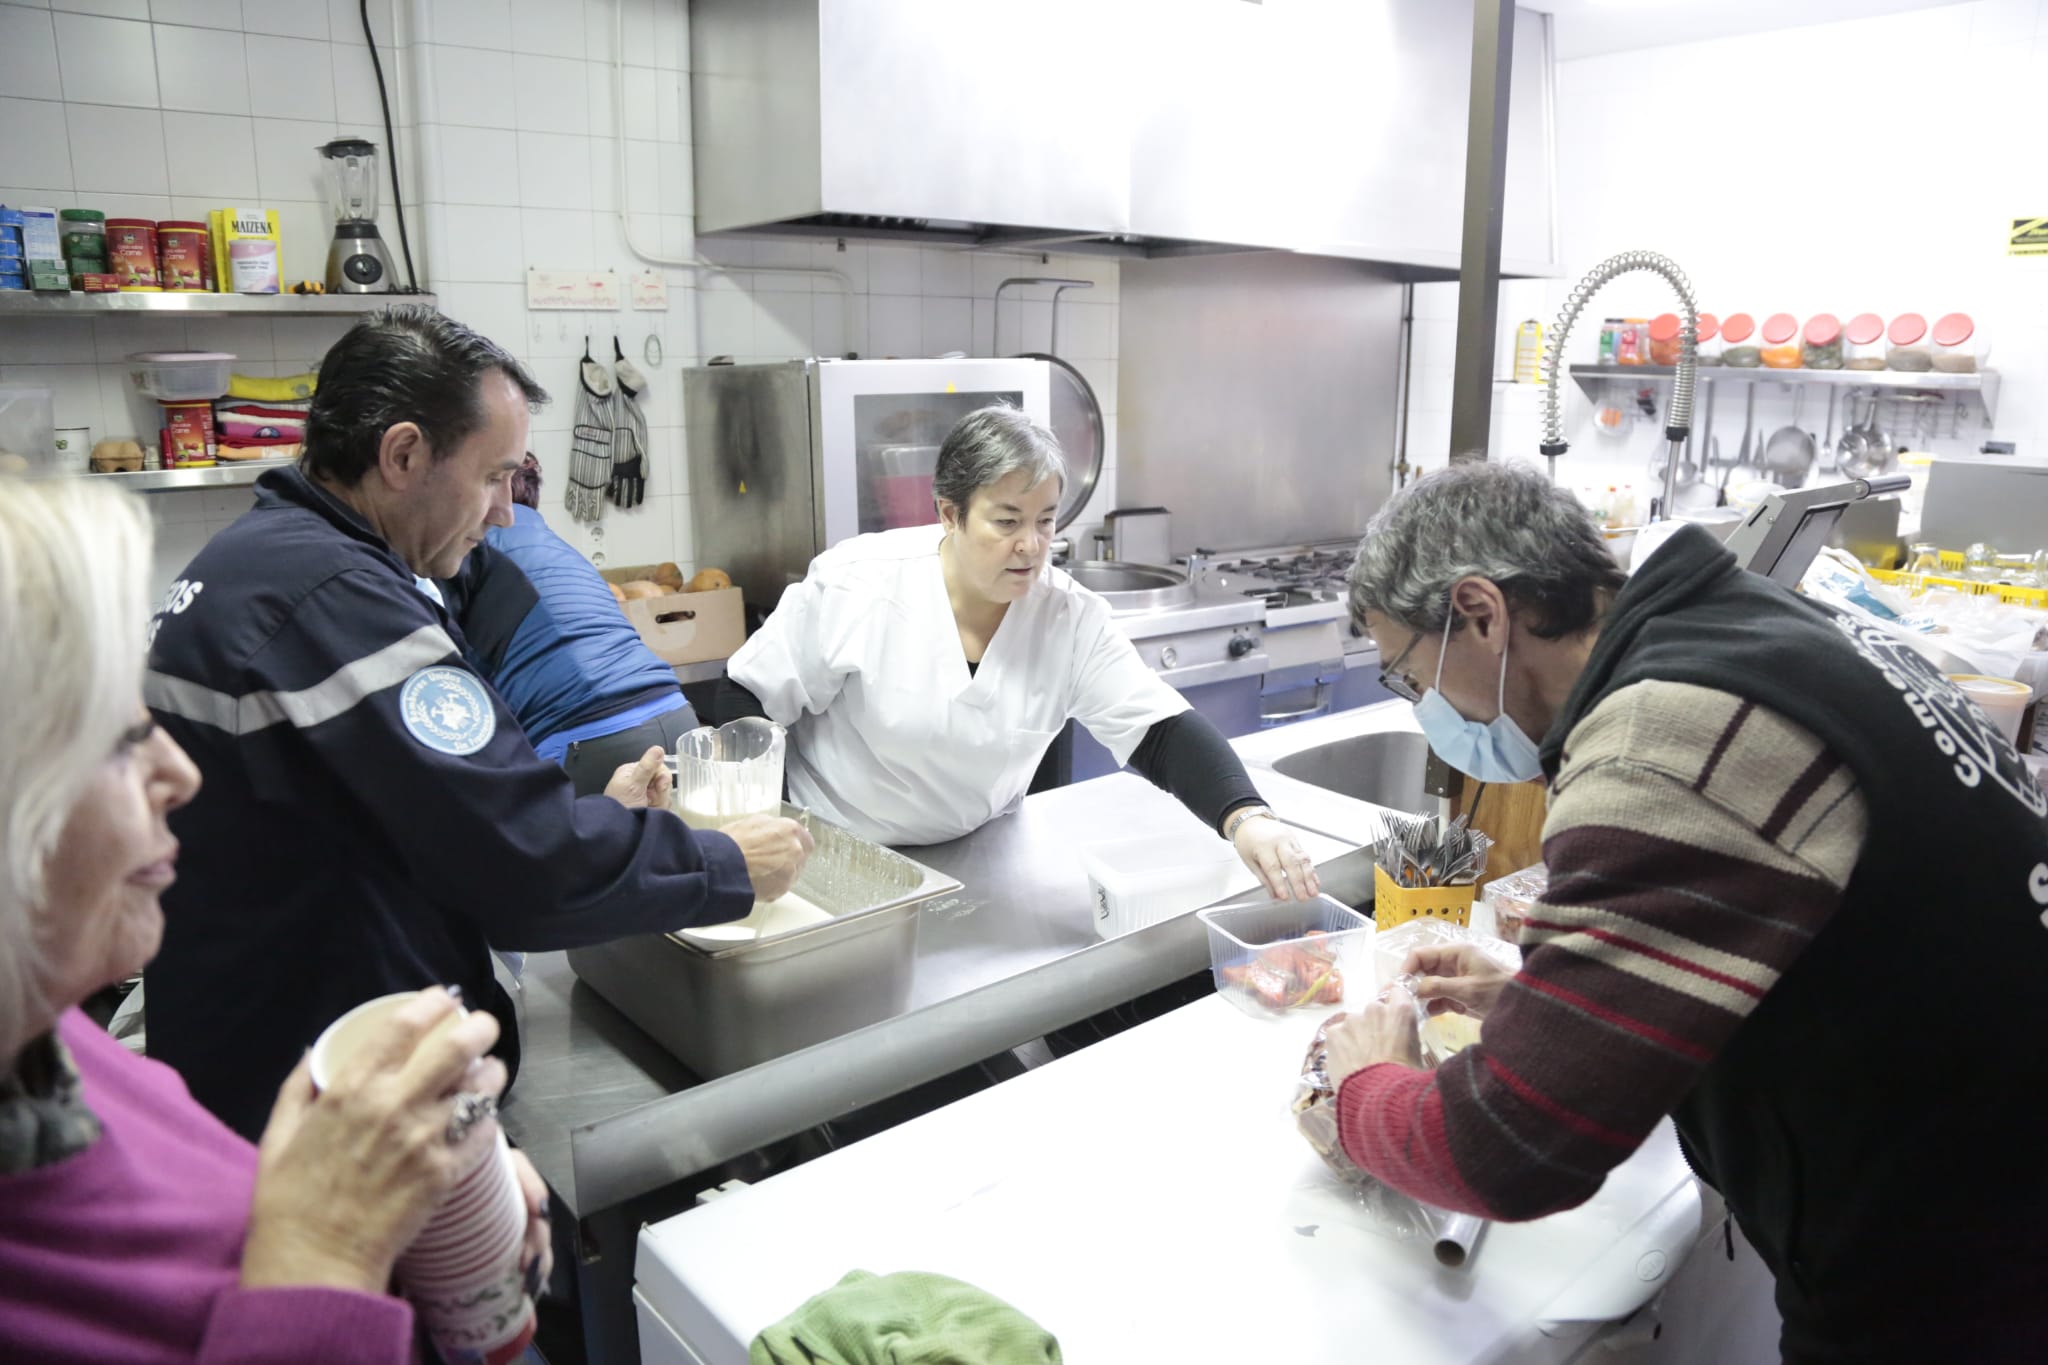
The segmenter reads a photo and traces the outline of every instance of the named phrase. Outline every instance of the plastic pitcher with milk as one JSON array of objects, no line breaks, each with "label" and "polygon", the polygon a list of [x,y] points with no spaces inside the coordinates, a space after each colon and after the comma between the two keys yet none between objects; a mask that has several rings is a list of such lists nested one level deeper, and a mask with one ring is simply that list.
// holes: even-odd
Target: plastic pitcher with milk
[{"label": "plastic pitcher with milk", "polygon": [[779,813],[781,809],[786,734],[782,726],[762,718],[746,717],[719,727],[700,727],[677,738],[674,809],[692,828],[717,829],[749,815]]}]

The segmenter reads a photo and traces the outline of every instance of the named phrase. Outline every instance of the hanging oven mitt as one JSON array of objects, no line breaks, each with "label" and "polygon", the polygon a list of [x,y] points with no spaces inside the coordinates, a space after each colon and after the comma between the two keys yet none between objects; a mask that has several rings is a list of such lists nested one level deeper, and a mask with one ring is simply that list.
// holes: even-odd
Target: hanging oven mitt
[{"label": "hanging oven mitt", "polygon": [[579,367],[579,386],[573,431],[569,485],[565,498],[567,511],[575,519],[594,523],[602,519],[605,492],[612,478],[617,399],[613,378],[606,368],[592,359],[587,348]]},{"label": "hanging oven mitt", "polygon": [[648,387],[646,376],[624,357],[616,336],[614,342],[615,356],[614,369],[619,405],[619,420],[615,431],[609,493],[611,500],[623,509],[638,506],[644,499],[646,483],[648,440],[647,422],[639,400]]}]

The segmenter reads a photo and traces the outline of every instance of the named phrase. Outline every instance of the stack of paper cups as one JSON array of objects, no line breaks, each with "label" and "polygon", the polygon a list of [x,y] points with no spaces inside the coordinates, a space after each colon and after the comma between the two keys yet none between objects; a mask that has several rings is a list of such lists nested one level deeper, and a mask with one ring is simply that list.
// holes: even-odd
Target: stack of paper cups
[{"label": "stack of paper cups", "polygon": [[[396,1265],[397,1277],[446,1365],[505,1365],[522,1354],[533,1339],[536,1323],[534,1306],[525,1291],[520,1263],[528,1214],[506,1140],[500,1131],[472,1167],[464,1173]],[[348,1056],[378,1031],[386,1017],[416,996],[410,992],[381,997],[356,1007],[329,1026],[314,1044],[311,1068],[315,1087],[323,1091]],[[440,1027],[451,1028],[460,1011]]]}]

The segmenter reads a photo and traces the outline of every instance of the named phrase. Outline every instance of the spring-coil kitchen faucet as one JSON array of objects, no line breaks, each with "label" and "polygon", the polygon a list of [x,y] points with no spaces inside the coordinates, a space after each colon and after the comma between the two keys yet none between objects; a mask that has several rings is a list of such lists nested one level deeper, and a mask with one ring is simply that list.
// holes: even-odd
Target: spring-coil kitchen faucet
[{"label": "spring-coil kitchen faucet", "polygon": [[1607,283],[1624,274],[1645,269],[1666,278],[1680,298],[1682,313],[1679,356],[1665,426],[1667,449],[1662,498],[1650,520],[1673,516],[1678,469],[1691,424],[1697,356],[1697,309],[1691,286],[1684,272],[1668,257],[1649,251],[1628,251],[1615,255],[1594,268],[1572,290],[1558,316],[1544,359],[1541,454],[1550,462],[1551,478],[1555,482],[1556,460],[1570,448],[1563,438],[1559,402],[1559,383],[1569,331],[1591,298]]}]

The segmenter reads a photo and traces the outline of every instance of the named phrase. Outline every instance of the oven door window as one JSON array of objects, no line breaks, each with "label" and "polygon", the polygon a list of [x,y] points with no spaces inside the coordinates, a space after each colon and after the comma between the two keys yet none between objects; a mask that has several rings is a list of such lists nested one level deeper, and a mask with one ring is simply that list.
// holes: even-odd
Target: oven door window
[{"label": "oven door window", "polygon": [[856,395],[854,401],[858,532],[867,533],[938,522],[933,492],[933,479],[939,451],[947,433],[962,417],[979,408],[1000,402],[1022,407],[1021,391]]}]

